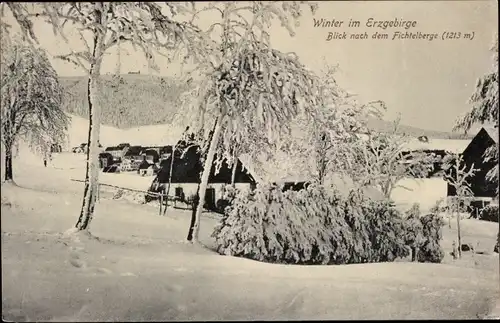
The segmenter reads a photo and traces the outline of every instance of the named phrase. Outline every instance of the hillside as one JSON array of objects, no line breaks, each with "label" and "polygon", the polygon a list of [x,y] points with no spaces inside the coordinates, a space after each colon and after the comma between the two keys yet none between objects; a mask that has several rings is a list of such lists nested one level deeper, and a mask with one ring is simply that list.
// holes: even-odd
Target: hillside
[{"label": "hillside", "polygon": [[[475,135],[471,134],[465,135],[461,133],[455,132],[449,132],[423,129],[411,126],[405,125],[400,125],[398,129],[400,133],[404,133],[407,135],[415,137],[422,136],[426,136],[430,138],[439,139],[471,139]],[[368,127],[373,130],[384,132],[390,131],[393,127],[393,123],[389,121],[372,118],[368,123]]]},{"label": "hillside", "polygon": [[[114,80],[112,76],[103,76],[103,95],[99,96],[102,106],[102,123],[122,129],[145,125],[154,125],[170,123],[178,105],[179,94],[183,92],[183,87],[172,79],[143,75],[122,75],[119,80]],[[88,119],[87,82],[84,77],[61,77],[61,82],[65,91],[64,110],[68,113],[83,117]]]},{"label": "hillside", "polygon": [[[103,91],[106,95],[99,97],[102,101],[102,123],[108,125],[123,129],[147,125],[170,124],[179,104],[179,95],[188,87],[173,78],[133,74],[135,75],[122,75],[118,81],[109,75],[103,76]],[[69,113],[86,118],[88,111],[88,104],[86,95],[87,87],[86,79],[82,77],[61,77],[61,81],[66,93],[66,97],[64,109]],[[426,130],[401,124],[400,131],[412,136],[426,135],[430,138],[449,139],[464,139],[464,135],[442,131]],[[368,125],[372,130],[388,132],[392,127],[392,122],[376,119],[370,119]]]}]

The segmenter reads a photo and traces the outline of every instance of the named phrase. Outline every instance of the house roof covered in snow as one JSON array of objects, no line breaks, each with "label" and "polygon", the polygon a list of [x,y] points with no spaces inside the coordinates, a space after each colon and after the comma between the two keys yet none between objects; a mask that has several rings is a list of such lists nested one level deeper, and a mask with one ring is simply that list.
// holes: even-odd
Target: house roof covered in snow
[{"label": "house roof covered in snow", "polygon": [[143,147],[139,146],[132,146],[131,145],[125,154],[125,156],[140,156],[143,149]]},{"label": "house roof covered in snow", "polygon": [[411,138],[408,143],[404,144],[404,149],[408,151],[444,151],[454,153],[462,153],[469,144],[471,140],[444,139],[438,139],[430,138],[427,142],[419,140],[418,138]]},{"label": "house roof covered in snow", "polygon": [[112,146],[110,147],[106,147],[105,151],[120,151],[124,149],[117,146]]},{"label": "house roof covered in snow", "polygon": [[[199,175],[203,168],[200,158],[200,154],[196,146],[191,149],[188,149],[182,159],[181,157],[175,156],[172,171],[172,183],[198,183],[200,179]],[[215,161],[212,167],[209,179],[209,183],[230,183],[233,168],[224,161],[217,173]],[[239,160],[236,171],[235,178],[235,183],[254,183],[255,180],[251,173],[246,169]],[[161,183],[167,183],[170,178],[170,164],[172,160],[171,156],[167,159],[163,160],[160,164],[160,172],[158,173],[157,180]]]},{"label": "house roof covered in snow", "polygon": [[[429,138],[426,136],[420,136],[426,138],[411,137],[406,144],[403,145],[403,149],[406,151],[443,151],[455,153],[462,153],[464,149],[468,146],[471,141],[470,139],[441,139]],[[368,134],[357,133],[358,139],[368,140],[369,136]],[[425,139],[427,140],[420,140]]]}]

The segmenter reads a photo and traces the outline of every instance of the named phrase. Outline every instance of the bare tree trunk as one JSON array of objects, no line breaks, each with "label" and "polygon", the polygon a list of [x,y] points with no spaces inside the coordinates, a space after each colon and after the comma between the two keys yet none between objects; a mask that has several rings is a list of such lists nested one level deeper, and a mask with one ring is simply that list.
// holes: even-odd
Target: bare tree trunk
[{"label": "bare tree trunk", "polygon": [[[78,221],[75,227],[80,230],[87,230],[93,217],[98,187],[99,163],[99,146],[98,144],[100,132],[100,122],[101,110],[99,104],[97,104],[96,96],[98,91],[97,84],[100,71],[101,59],[98,59],[95,63],[91,65],[88,86],[88,93],[87,93],[89,109],[89,125],[87,147],[87,162],[84,193],[81,211]],[[103,37],[98,34],[94,39],[94,48],[93,57],[102,57],[101,52]]]},{"label": "bare tree trunk", "polygon": [[198,204],[196,210],[192,219],[192,224],[190,228],[190,234],[188,234],[188,241],[197,242],[198,238],[199,229],[200,223],[200,219],[204,204],[207,186],[208,186],[209,175],[210,175],[217,146],[222,127],[222,122],[223,118],[221,117],[215,121],[214,129],[210,143],[209,148],[204,164],[203,172],[201,177],[201,181],[199,186],[198,199]]},{"label": "bare tree trunk", "polygon": [[393,187],[392,183],[389,181],[388,181],[384,184],[383,189],[383,195],[388,199],[390,199]]},{"label": "bare tree trunk", "polygon": [[323,185],[324,183],[325,174],[326,170],[325,160],[325,156],[322,156],[320,159],[318,170],[318,181],[320,185]]},{"label": "bare tree trunk", "polygon": [[461,248],[462,246],[461,241],[461,237],[460,220],[460,214],[458,209],[456,214],[457,216],[457,226],[458,244],[458,255],[459,259],[461,258],[461,254],[462,252]]},{"label": "bare tree trunk", "polygon": [[11,144],[5,146],[5,172],[4,177],[5,175],[5,181],[12,181],[13,179],[13,175],[12,156],[12,146]]},{"label": "bare tree trunk", "polygon": [[450,230],[451,228],[451,219],[453,211],[451,208],[451,199],[448,199],[448,203],[447,203],[448,205],[446,209],[446,212],[448,216],[448,224]]},{"label": "bare tree trunk", "polygon": [[[199,199],[200,185],[198,185],[197,188],[196,194],[194,195],[194,199],[192,202],[192,213],[190,226],[187,238],[188,242],[193,240],[195,224],[196,222],[196,214],[198,207],[199,203]],[[202,206],[203,208],[203,203]]]},{"label": "bare tree trunk", "polygon": [[234,189],[235,186],[235,181],[237,169],[238,164],[238,160],[236,156],[236,154],[234,154],[233,159],[234,160],[232,169],[231,180],[231,184]]},{"label": "bare tree trunk", "polygon": [[164,213],[164,215],[166,215],[168,206],[168,198],[171,186],[172,181],[172,177],[174,161],[175,155],[176,147],[174,146],[171,156],[171,160],[169,174],[169,180],[166,192],[166,203]]}]

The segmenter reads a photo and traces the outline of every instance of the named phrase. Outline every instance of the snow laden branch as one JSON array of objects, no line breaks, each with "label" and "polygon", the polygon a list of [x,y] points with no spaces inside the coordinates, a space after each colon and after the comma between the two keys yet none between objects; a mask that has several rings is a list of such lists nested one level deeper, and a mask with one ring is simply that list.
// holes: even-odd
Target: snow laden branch
[{"label": "snow laden branch", "polygon": [[230,64],[227,58],[228,54],[232,55],[245,48],[248,42],[261,43],[268,45],[271,43],[271,37],[268,29],[272,26],[273,22],[278,21],[281,26],[287,30],[290,36],[295,36],[294,28],[300,26],[300,19],[303,15],[303,8],[307,7],[313,15],[316,12],[318,7],[317,3],[306,1],[274,1],[264,2],[260,1],[244,2],[227,1],[223,2],[218,2],[214,1],[201,4],[195,9],[190,22],[194,23],[205,14],[214,14],[221,18],[216,20],[204,30],[205,37],[209,39],[216,39],[217,50],[213,51],[211,56],[199,63],[209,68],[215,69],[224,62]]},{"label": "snow laden branch", "polygon": [[[191,24],[173,19],[176,14],[187,11],[189,6],[183,3],[122,2],[70,3],[39,3],[32,5],[12,2],[8,5],[24,33],[31,36],[32,41],[37,42],[31,19],[42,19],[52,26],[54,33],[62,38],[70,49],[69,53],[57,57],[81,67],[89,76],[87,96],[89,111],[89,129],[87,162],[85,186],[81,212],[76,227],[80,231],[88,228],[93,216],[96,199],[99,172],[98,165],[101,108],[100,103],[100,77],[103,58],[116,45],[120,51],[120,44],[129,42],[137,52],[142,52],[152,69],[158,69],[155,60],[155,54],[166,55],[174,49],[182,47],[185,55],[204,57],[210,54],[210,45],[199,31]],[[81,44],[77,45],[69,42],[70,35],[72,40],[79,36]]]},{"label": "snow laden branch", "polygon": [[[183,48],[185,56],[202,57],[206,55],[207,45],[202,33],[193,25],[188,22],[182,22],[172,19],[177,15],[190,13],[189,6],[185,3],[122,2],[94,3],[77,2],[73,3],[39,3],[31,7],[18,3],[9,2],[9,7],[16,17],[24,32],[37,42],[38,41],[29,18],[38,18],[43,19],[53,27],[54,34],[59,36],[70,46],[70,52],[56,57],[71,63],[89,72],[89,66],[101,60],[107,51],[116,45],[131,43],[135,51],[142,52],[152,69],[158,70],[155,59],[156,54],[167,56],[169,52]],[[99,55],[92,55],[92,44],[97,34],[104,40]],[[73,50],[74,45],[70,45],[69,38],[79,38],[81,42],[81,50]]]},{"label": "snow laden branch", "polygon": [[460,154],[448,153],[443,159],[442,164],[442,168],[445,172],[443,176],[448,183],[455,188],[457,197],[464,197],[473,196],[472,192],[470,188],[470,182],[471,178],[475,176],[479,169],[475,168],[473,164],[469,166],[465,163],[462,155]]},{"label": "snow laden branch", "polygon": [[315,107],[321,99],[319,95],[318,79],[313,73],[305,69],[296,57],[270,49],[255,46],[239,52],[228,69],[222,64],[210,74],[206,75],[206,79],[199,82],[196,88],[187,94],[192,97],[197,96],[202,100],[197,104],[191,104],[183,114],[195,117],[199,128],[218,117],[222,121],[221,132],[221,141],[218,145],[218,161],[225,159],[232,162],[236,147],[239,154],[260,153],[267,153],[271,149],[278,146],[284,136],[290,136],[290,120],[300,114],[311,117],[316,113]]},{"label": "snow laden branch", "polygon": [[461,257],[461,237],[460,220],[461,216],[459,213],[465,211],[465,207],[470,204],[471,198],[473,197],[473,193],[470,187],[470,181],[479,170],[474,167],[474,164],[468,166],[465,162],[461,154],[448,153],[443,159],[442,168],[444,171],[444,180],[455,189],[455,196],[450,198],[448,202],[451,212],[455,213],[457,221],[458,256]]},{"label": "snow laden branch", "polygon": [[[308,110],[315,105],[315,98],[319,96],[319,90],[315,90],[314,75],[306,70],[298,61],[296,56],[283,53],[272,49],[268,31],[273,21],[278,21],[289,31],[293,30],[292,22],[296,25],[306,2],[255,2],[248,3],[226,2],[213,2],[205,4],[194,15],[192,23],[205,12],[213,11],[220,14],[220,19],[216,20],[204,33],[208,39],[213,39],[217,49],[206,57],[188,77],[193,84],[193,90],[188,93],[188,102],[175,119],[189,120],[189,125],[197,128],[209,138],[199,189],[199,203],[196,207],[188,237],[189,241],[196,240],[208,180],[215,155],[219,161],[225,158],[235,162],[238,153],[256,150],[256,143],[267,141],[272,145],[279,141],[280,136],[289,130],[289,121],[301,110]],[[256,135],[267,138],[250,144],[249,139],[256,138]],[[307,4],[314,11],[315,4]]]},{"label": "snow laden branch", "polygon": [[[366,122],[369,117],[380,118],[385,108],[385,104],[380,101],[369,102],[361,105],[352,94],[342,89],[335,80],[336,67],[325,63],[324,67],[319,76],[319,87],[322,99],[321,104],[315,107],[314,118],[310,119],[299,116],[293,122],[295,131],[286,144],[282,145],[281,150],[293,155],[293,159],[297,161],[297,167],[303,168],[301,172],[311,179],[315,179],[318,183],[323,184],[326,178],[334,173],[348,175],[345,171],[351,167],[353,155],[352,147],[360,140],[359,134],[368,132]],[[310,161],[315,161],[311,165]]]},{"label": "snow laden branch", "polygon": [[[472,105],[472,109],[464,115],[458,118],[455,126],[455,130],[463,130],[466,134],[474,124],[493,124],[497,129],[498,125],[499,93],[498,85],[499,81],[498,76],[498,33],[494,38],[493,44],[491,49],[493,53],[493,68],[491,72],[478,79],[476,85],[475,89],[468,102]],[[499,148],[497,139],[497,143],[488,149],[484,156],[486,162],[491,161],[497,162],[495,166],[488,172],[487,179],[494,184],[498,184],[498,152]],[[498,187],[497,192],[498,195]]]},{"label": "snow laden branch", "polygon": [[462,130],[466,132],[475,124],[491,123],[497,126],[498,120],[499,98],[498,81],[498,34],[496,34],[491,49],[493,53],[493,67],[491,72],[478,79],[474,91],[468,102],[472,105],[472,109],[463,116],[459,117],[456,122],[455,130]]},{"label": "snow laden branch", "polygon": [[13,180],[12,166],[13,146],[20,140],[25,140],[36,153],[45,154],[49,152],[52,144],[61,144],[65,138],[65,132],[68,126],[68,118],[61,109],[62,89],[59,83],[57,74],[51,65],[45,53],[19,41],[14,41],[6,48],[2,47],[1,92],[1,136],[6,152],[5,168],[6,166],[5,180]]},{"label": "snow laden branch", "polygon": [[437,156],[418,151],[408,151],[405,146],[411,138],[397,133],[397,127],[393,132],[383,133],[368,134],[365,139],[357,141],[352,150],[353,154],[350,163],[346,165],[346,169],[351,178],[361,186],[376,186],[383,194],[388,199],[395,188],[401,186],[397,183],[404,178],[425,178],[428,174],[434,170],[434,165],[441,159]]},{"label": "snow laden branch", "polygon": [[[270,146],[279,144],[282,136],[290,135],[290,120],[299,114],[312,116],[315,112],[314,107],[320,103],[321,99],[317,77],[298,62],[297,58],[266,47],[258,43],[249,46],[232,57],[232,64],[222,64],[202,81],[197,89],[198,95],[202,98],[197,115],[201,126],[208,123],[214,125],[211,134],[211,139],[203,172],[201,182],[206,184],[216,150],[218,162],[224,159],[232,160],[235,146],[244,147],[248,151],[257,150],[256,143],[251,140],[257,136],[266,140]],[[200,189],[200,201],[203,201],[204,189],[202,185]],[[260,146],[261,151],[269,148]]]}]

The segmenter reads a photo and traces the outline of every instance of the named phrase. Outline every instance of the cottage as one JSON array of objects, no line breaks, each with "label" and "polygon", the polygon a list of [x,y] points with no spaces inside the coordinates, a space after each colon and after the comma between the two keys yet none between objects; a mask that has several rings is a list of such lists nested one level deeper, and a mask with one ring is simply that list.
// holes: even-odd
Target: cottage
[{"label": "cottage", "polygon": [[[478,132],[474,138],[470,142],[468,146],[463,150],[462,154],[464,162],[468,170],[473,165],[478,170],[470,181],[470,188],[476,201],[475,208],[481,208],[485,205],[489,204],[496,195],[497,189],[497,184],[488,181],[486,174],[498,163],[492,160],[485,161],[485,154],[488,148],[498,144],[498,128],[483,127]],[[456,196],[456,191],[453,186],[448,185],[448,196]]]},{"label": "cottage", "polygon": [[127,148],[131,146],[130,145],[129,143],[120,143],[117,147],[121,149]]},{"label": "cottage", "polygon": [[107,147],[105,150],[105,152],[111,154],[113,157],[113,162],[116,163],[121,163],[123,159],[124,155],[125,155],[129,148],[129,146],[122,144],[121,144],[117,146]]},{"label": "cottage", "polygon": [[81,143],[79,146],[75,147],[72,148],[72,152],[75,153],[86,153],[87,151],[87,143]]},{"label": "cottage", "polygon": [[[170,192],[175,193],[177,198],[184,196],[188,198],[195,195],[200,181],[200,175],[203,166],[199,158],[198,146],[194,146],[189,149],[181,156],[176,155],[174,159],[174,164],[172,168],[172,179],[171,177],[172,187]],[[206,202],[209,207],[215,207],[217,200],[222,199],[224,194],[223,187],[231,182],[233,169],[224,161],[217,174],[215,173],[216,167],[215,162],[212,168],[206,195]],[[169,183],[170,175],[171,157],[161,162],[159,171],[150,188],[150,191],[158,192],[166,189]],[[238,161],[234,178],[235,186],[239,188],[252,188],[255,184],[255,180],[251,174],[245,169],[240,161]]]},{"label": "cottage", "polygon": [[145,160],[139,165],[139,169],[138,171],[139,175],[144,176],[153,176],[159,172],[159,167],[155,164],[151,164],[147,161]]},{"label": "cottage", "polygon": [[151,165],[156,164],[160,162],[159,148],[150,147],[143,150],[141,153],[146,158],[145,160]]},{"label": "cottage", "polygon": [[[81,143],[79,146],[75,147],[74,147],[70,150],[74,153],[88,153],[88,144],[86,143]],[[101,148],[102,148],[102,146],[98,140],[98,147]]]},{"label": "cottage", "polygon": [[143,149],[141,146],[130,146],[127,151],[124,155],[123,160],[121,167],[123,171],[135,171],[139,169],[139,165],[140,165],[144,158],[141,153]]},{"label": "cottage", "polygon": [[106,168],[106,167],[111,165],[114,164],[114,159],[113,155],[108,152],[103,152],[99,154],[99,160],[100,168]]}]

